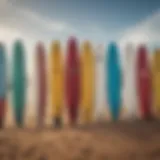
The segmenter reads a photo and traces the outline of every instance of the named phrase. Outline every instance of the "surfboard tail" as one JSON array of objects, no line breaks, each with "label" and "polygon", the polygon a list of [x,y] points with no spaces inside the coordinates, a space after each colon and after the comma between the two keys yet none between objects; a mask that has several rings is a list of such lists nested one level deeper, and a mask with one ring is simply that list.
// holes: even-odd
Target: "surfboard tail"
[{"label": "surfboard tail", "polygon": [[153,118],[152,114],[150,108],[149,110],[150,106],[149,105],[145,105],[147,106],[141,111],[141,117],[145,120],[149,120]]},{"label": "surfboard tail", "polygon": [[39,104],[38,117],[38,127],[42,127],[44,125],[45,117],[45,106],[44,108],[45,104],[46,103],[42,103],[42,105]]},{"label": "surfboard tail", "polygon": [[151,98],[150,91],[145,90],[144,89],[142,93],[144,94],[141,94],[140,109],[141,114],[141,118],[145,120],[150,119],[152,119],[152,109],[151,108],[152,104],[151,101],[152,103],[150,96]]},{"label": "surfboard tail", "polygon": [[74,106],[74,105],[70,107],[69,110],[69,122],[71,126],[76,124],[77,122],[78,113],[77,106]]},{"label": "surfboard tail", "polygon": [[4,121],[1,117],[0,119],[0,129],[2,129],[4,125]]},{"label": "surfboard tail", "polygon": [[119,119],[121,107],[117,104],[118,105],[113,105],[111,108],[111,114],[113,121],[117,121]]},{"label": "surfboard tail", "polygon": [[5,109],[6,103],[4,98],[0,98],[0,128],[3,128],[4,122],[5,113]]},{"label": "surfboard tail", "polygon": [[61,121],[63,121],[62,118],[62,108],[63,108],[61,104],[59,105],[52,105],[54,106],[52,110],[53,127],[54,126],[56,128],[60,128],[61,127],[63,122]]},{"label": "surfboard tail", "polygon": [[86,107],[83,112],[82,114],[83,122],[86,123],[91,123],[93,119],[93,112],[92,105],[87,107]]},{"label": "surfboard tail", "polygon": [[44,126],[44,117],[42,116],[38,116],[38,127],[40,128]]},{"label": "surfboard tail", "polygon": [[16,123],[19,128],[22,128],[23,126],[23,116],[21,115],[17,115],[16,118]]},{"label": "surfboard tail", "polygon": [[53,119],[53,124],[55,128],[61,128],[62,126],[62,118],[59,116],[55,117]]},{"label": "surfboard tail", "polygon": [[24,122],[24,110],[23,109],[25,108],[16,106],[17,108],[15,110],[15,121],[17,125],[19,128],[23,127],[23,122],[24,124],[23,120]]}]

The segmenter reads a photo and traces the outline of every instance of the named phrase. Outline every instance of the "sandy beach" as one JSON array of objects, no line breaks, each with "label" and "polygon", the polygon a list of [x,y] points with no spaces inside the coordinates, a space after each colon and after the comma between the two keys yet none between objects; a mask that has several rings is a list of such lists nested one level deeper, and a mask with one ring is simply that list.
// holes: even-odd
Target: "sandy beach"
[{"label": "sandy beach", "polygon": [[133,160],[160,160],[160,122],[154,122],[156,121],[149,122],[137,121],[135,122],[122,122],[112,123],[110,122],[106,123],[94,124],[86,126],[79,126],[72,128],[66,126],[62,129],[55,129],[49,128],[37,129],[23,128],[25,129],[11,128],[7,128],[0,131],[0,160],[61,160]]}]

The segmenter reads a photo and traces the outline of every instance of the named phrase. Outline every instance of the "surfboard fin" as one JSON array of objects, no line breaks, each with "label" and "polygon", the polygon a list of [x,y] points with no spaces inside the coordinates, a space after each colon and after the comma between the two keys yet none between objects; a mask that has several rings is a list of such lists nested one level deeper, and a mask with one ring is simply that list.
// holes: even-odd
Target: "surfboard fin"
[{"label": "surfboard fin", "polygon": [[84,119],[85,123],[89,124],[90,123],[91,123],[93,117],[92,116],[92,107],[91,106],[87,106],[85,111],[84,114]]},{"label": "surfboard fin", "polygon": [[4,128],[3,127],[3,120],[4,119],[0,118],[0,129]]},{"label": "surfboard fin", "polygon": [[54,127],[57,128],[61,128],[62,126],[62,118],[60,117],[55,117],[53,120]]},{"label": "surfboard fin", "polygon": [[18,128],[22,128],[23,126],[23,120],[22,115],[16,115],[16,119],[15,120]]},{"label": "surfboard fin", "polygon": [[69,109],[69,117],[70,121],[69,119],[70,126],[74,127],[75,126],[77,122],[77,118],[78,114],[77,112],[78,112],[75,106],[71,106]]},{"label": "surfboard fin", "polygon": [[17,122],[17,124],[18,128],[22,128],[23,127],[23,123],[21,122]]}]

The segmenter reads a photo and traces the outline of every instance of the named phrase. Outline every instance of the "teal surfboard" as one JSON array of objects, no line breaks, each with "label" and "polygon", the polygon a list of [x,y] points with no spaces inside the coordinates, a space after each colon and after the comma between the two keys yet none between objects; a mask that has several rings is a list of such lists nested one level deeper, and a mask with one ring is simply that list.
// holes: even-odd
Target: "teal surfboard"
[{"label": "teal surfboard", "polygon": [[105,67],[106,73],[106,87],[108,102],[111,115],[112,118],[115,122],[119,117],[121,105],[121,87],[122,89],[121,82],[121,71],[120,66],[119,51],[117,46],[116,43],[112,42],[114,43],[109,44],[107,53],[109,54],[107,55],[106,56],[106,63]]},{"label": "teal surfboard", "polygon": [[4,124],[3,125],[4,121],[5,115],[6,101],[6,56],[5,47],[1,42],[0,44],[0,129]]},{"label": "teal surfboard", "polygon": [[23,43],[20,41],[16,41],[14,45],[13,52],[13,75],[12,79],[13,87],[13,103],[15,116],[15,120],[17,124],[18,127],[22,127],[23,123],[24,112],[25,104],[25,100],[26,92],[25,94],[26,88],[26,84],[25,80],[26,80],[25,59],[25,53]]}]

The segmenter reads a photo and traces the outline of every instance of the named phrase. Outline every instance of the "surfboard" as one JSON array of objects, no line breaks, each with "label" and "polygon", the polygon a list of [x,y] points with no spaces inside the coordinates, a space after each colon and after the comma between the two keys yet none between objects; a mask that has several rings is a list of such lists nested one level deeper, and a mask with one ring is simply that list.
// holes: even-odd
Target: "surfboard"
[{"label": "surfboard", "polygon": [[0,76],[1,74],[0,83],[0,127],[1,129],[4,125],[5,112],[6,108],[6,54],[5,47],[1,42],[0,44]]},{"label": "surfboard", "polygon": [[106,62],[106,71],[107,87],[107,91],[109,107],[112,119],[115,121],[119,118],[120,111],[121,107],[121,93],[122,83],[120,63],[119,57],[119,53],[117,45],[113,42],[114,43],[109,44],[108,49],[108,56]]},{"label": "surfboard", "polygon": [[40,126],[40,127],[44,125],[45,116],[46,104],[46,58],[44,44],[41,42],[39,42],[36,47],[36,62],[37,78],[37,105],[38,113],[37,111],[38,115],[37,114],[38,121],[38,126]]},{"label": "surfboard", "polygon": [[104,57],[105,51],[104,46],[101,44],[99,44],[99,45],[95,47],[95,52],[94,50],[95,56],[95,112],[94,116],[96,121],[104,121],[102,120],[106,119],[106,111],[107,113],[106,109],[105,102],[106,97],[105,92],[106,92],[104,88],[105,88],[105,69],[104,65],[105,61],[104,59],[105,55]]},{"label": "surfboard", "polygon": [[133,45],[131,44],[127,44],[125,50],[125,56],[124,75],[124,107],[126,108],[126,112],[125,114],[128,119],[136,119],[137,115],[137,106],[136,101],[137,103],[136,92],[136,68],[135,63],[136,53]]},{"label": "surfboard", "polygon": [[13,56],[13,75],[12,79],[13,85],[13,103],[15,115],[15,120],[17,124],[18,127],[22,127],[23,126],[24,116],[25,101],[26,95],[26,78],[25,61],[25,53],[23,43],[20,41],[16,41],[14,45]]},{"label": "surfboard", "polygon": [[82,118],[84,122],[84,123],[88,123],[92,121],[93,119],[94,109],[95,103],[94,105],[95,93],[95,62],[93,50],[91,45],[90,42],[84,42],[82,46],[81,61],[81,97],[81,108]]},{"label": "surfboard", "polygon": [[68,40],[67,50],[66,65],[66,102],[68,110],[69,116],[69,122],[71,125],[75,125],[77,123],[78,115],[78,110],[80,98],[80,65],[78,51],[78,46],[76,38],[72,37]]},{"label": "surfboard", "polygon": [[148,52],[146,48],[146,46],[142,45],[138,47],[137,64],[137,89],[138,93],[137,94],[139,98],[139,103],[140,115],[142,119],[150,119],[151,117],[151,98],[152,94],[151,83],[151,72],[148,57]]},{"label": "surfboard", "polygon": [[156,49],[153,56],[152,63],[152,83],[153,89],[152,87],[153,95],[153,106],[156,113],[156,115],[158,115],[159,117],[160,113],[160,49]]},{"label": "surfboard", "polygon": [[62,116],[64,96],[64,77],[63,72],[64,68],[63,64],[62,53],[61,45],[59,41],[53,41],[51,45],[50,60],[50,74],[51,90],[51,94],[52,112],[53,122],[55,126],[56,127],[60,127],[62,124]]}]

